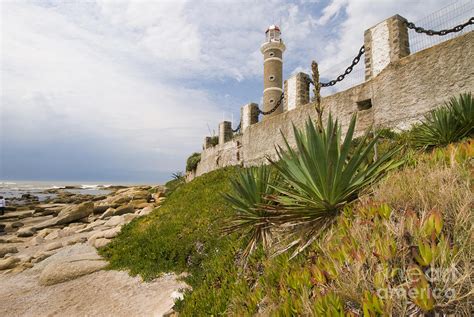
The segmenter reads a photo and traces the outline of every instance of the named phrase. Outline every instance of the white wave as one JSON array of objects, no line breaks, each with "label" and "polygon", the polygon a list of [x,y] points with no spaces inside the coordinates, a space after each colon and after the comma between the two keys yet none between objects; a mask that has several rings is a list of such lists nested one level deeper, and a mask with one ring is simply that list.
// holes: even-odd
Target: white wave
[{"label": "white wave", "polygon": [[96,189],[101,185],[94,184],[96,185],[81,185],[81,189],[89,189],[91,190]]}]

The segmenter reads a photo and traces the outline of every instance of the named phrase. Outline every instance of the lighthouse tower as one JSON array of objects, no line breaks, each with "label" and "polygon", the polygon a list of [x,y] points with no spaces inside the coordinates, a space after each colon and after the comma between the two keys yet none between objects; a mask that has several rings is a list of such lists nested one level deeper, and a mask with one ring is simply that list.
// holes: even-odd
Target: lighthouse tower
[{"label": "lighthouse tower", "polygon": [[[271,25],[266,32],[266,41],[261,45],[261,49],[264,59],[264,80],[263,103],[263,110],[266,111],[273,109],[276,104],[280,99],[283,92],[282,86],[283,80],[283,75],[282,71],[283,65],[283,53],[286,48],[281,38],[281,33],[279,27],[275,25]],[[263,120],[271,116],[282,112],[283,106],[283,100],[279,107],[270,115],[263,116]]]}]

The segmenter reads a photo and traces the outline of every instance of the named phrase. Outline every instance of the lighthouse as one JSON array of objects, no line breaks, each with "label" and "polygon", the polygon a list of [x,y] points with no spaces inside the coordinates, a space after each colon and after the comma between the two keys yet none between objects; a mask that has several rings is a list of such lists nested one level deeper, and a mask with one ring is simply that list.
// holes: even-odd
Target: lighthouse
[{"label": "lighthouse", "polygon": [[[280,99],[283,92],[282,86],[283,80],[283,53],[286,48],[281,38],[281,31],[277,25],[272,25],[265,31],[266,37],[265,41],[261,46],[260,50],[264,58],[264,79],[263,102],[263,110],[268,111],[272,110]],[[272,114],[264,116],[263,120],[273,115],[281,113],[283,108],[283,100],[277,109]]]}]

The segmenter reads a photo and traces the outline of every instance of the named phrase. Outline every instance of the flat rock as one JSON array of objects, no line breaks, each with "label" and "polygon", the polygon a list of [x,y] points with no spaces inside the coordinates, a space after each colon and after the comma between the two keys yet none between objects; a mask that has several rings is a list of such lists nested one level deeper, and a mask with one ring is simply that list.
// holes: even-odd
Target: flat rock
[{"label": "flat rock", "polygon": [[120,226],[107,230],[103,231],[103,237],[107,239],[109,239],[113,238],[117,236],[121,230],[121,226]]},{"label": "flat rock", "polygon": [[104,226],[110,227],[114,227],[120,225],[124,223],[124,217],[122,216],[113,216],[106,222],[105,222]]},{"label": "flat rock", "polygon": [[100,248],[106,245],[112,241],[109,239],[103,238],[99,238],[94,241],[94,247],[96,248]]},{"label": "flat rock", "polygon": [[74,245],[63,250],[43,261],[44,268],[41,273],[39,279],[39,283],[42,285],[52,285],[75,279],[81,276],[93,273],[104,268],[107,264],[107,262],[101,259],[94,248],[81,245]]},{"label": "flat rock", "polygon": [[114,213],[115,217],[116,216],[122,215],[130,213],[134,213],[135,210],[133,206],[127,205],[126,206],[122,206],[117,208]]},{"label": "flat rock", "polygon": [[87,237],[81,236],[76,236],[66,241],[67,245],[73,245],[79,243],[83,243],[87,242]]},{"label": "flat rock", "polygon": [[16,211],[8,212],[3,215],[0,216],[0,220],[17,219],[21,219],[33,216],[34,210],[24,210],[22,211]]},{"label": "flat rock", "polygon": [[128,223],[132,221],[134,219],[138,217],[139,217],[139,215],[133,214],[127,214],[123,215],[123,217],[124,223]]},{"label": "flat rock", "polygon": [[56,253],[54,252],[49,252],[42,251],[38,252],[33,256],[32,263],[38,263],[46,259]]},{"label": "flat rock", "polygon": [[153,211],[153,207],[149,206],[144,208],[139,212],[140,217],[141,216],[144,216],[149,214]]},{"label": "flat rock", "polygon": [[0,260],[0,270],[3,270],[10,269],[16,266],[19,261],[20,263],[20,259],[16,257],[11,257],[4,259]]},{"label": "flat rock", "polygon": [[93,212],[94,204],[91,202],[85,202],[78,205],[73,205],[66,207],[59,213],[57,217],[39,224],[34,227],[40,229],[49,227],[57,225],[68,224],[75,221],[79,221],[89,216]]},{"label": "flat rock", "polygon": [[103,219],[108,218],[114,215],[116,210],[115,208],[108,208],[99,218],[99,219]]},{"label": "flat rock", "polygon": [[61,248],[62,247],[63,247],[62,243],[58,241],[59,242],[53,242],[45,246],[44,250],[46,251],[50,251]]},{"label": "flat rock", "polygon": [[0,246],[0,258],[4,257],[7,254],[18,253],[18,251],[16,247],[12,246]]}]

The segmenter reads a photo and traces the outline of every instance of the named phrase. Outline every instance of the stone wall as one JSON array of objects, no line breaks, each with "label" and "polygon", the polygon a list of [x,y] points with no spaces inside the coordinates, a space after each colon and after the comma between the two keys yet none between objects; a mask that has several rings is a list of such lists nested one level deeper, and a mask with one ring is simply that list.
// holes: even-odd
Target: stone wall
[{"label": "stone wall", "polygon": [[[337,118],[345,131],[353,113],[358,115],[357,134],[361,133],[372,125],[379,127],[387,127],[402,130],[406,129],[419,120],[429,111],[442,104],[450,98],[464,92],[474,91],[474,31],[411,55],[392,61],[374,77],[359,85],[344,91],[322,98],[326,116],[330,112]],[[194,175],[198,176],[221,167],[233,165],[251,166],[266,162],[266,157],[275,158],[275,145],[282,145],[282,134],[288,137],[290,144],[294,144],[292,124],[301,128],[309,117],[316,118],[313,105],[309,103],[248,126],[243,133],[230,141],[203,151],[201,161]]]}]

